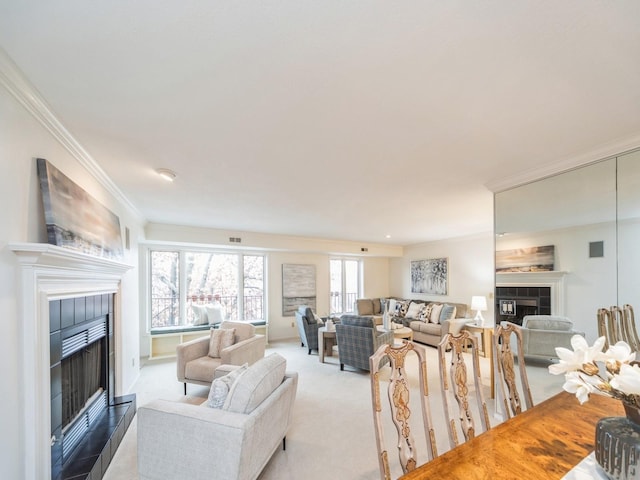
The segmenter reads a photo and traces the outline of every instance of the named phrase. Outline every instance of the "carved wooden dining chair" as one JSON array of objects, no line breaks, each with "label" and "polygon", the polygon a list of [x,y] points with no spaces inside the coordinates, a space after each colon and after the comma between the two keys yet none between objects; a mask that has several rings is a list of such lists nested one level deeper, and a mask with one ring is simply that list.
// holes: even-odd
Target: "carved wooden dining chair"
[{"label": "carved wooden dining chair", "polygon": [[[489,417],[482,387],[477,340],[470,332],[463,330],[459,335],[445,334],[438,346],[441,390],[451,449],[473,438],[478,434],[487,430],[490,426]],[[463,350],[469,343],[472,347],[471,351],[472,375],[470,380],[467,371],[467,367]],[[480,428],[474,418],[473,398],[470,393],[474,391],[475,401],[480,422]],[[463,439],[459,438],[461,432]],[[473,386],[473,391],[468,387]]]},{"label": "carved wooden dining chair", "polygon": [[369,359],[371,383],[373,414],[381,479],[390,480],[391,476],[389,453],[386,448],[383,429],[383,408],[380,391],[380,366],[384,358],[388,357],[391,370],[387,391],[390,407],[391,418],[397,432],[397,440],[396,445],[403,475],[415,469],[417,465],[417,456],[416,443],[410,427],[410,421],[411,413],[409,380],[405,368],[405,361],[409,352],[416,352],[418,359],[419,393],[421,405],[422,419],[427,446],[427,457],[429,461],[437,456],[435,433],[431,418],[428,394],[427,371],[425,346],[409,341],[403,341],[401,346],[387,344],[381,345]]},{"label": "carved wooden dining chair", "polygon": [[[523,412],[523,397],[526,409],[533,408],[533,400],[528,380],[524,356],[522,333],[519,326],[508,322],[503,322],[496,327],[493,337],[494,361],[498,390],[498,400],[501,404],[505,420]],[[512,335],[515,340],[517,351],[515,356],[512,348]],[[515,358],[517,354],[519,377],[516,376],[515,365]]]},{"label": "carved wooden dining chair", "polygon": [[598,336],[605,336],[605,351],[610,345],[614,345],[617,341],[622,340],[621,326],[619,322],[619,318],[617,314],[617,307],[613,310],[614,306],[609,309],[605,308],[599,308],[597,311],[597,316]]},{"label": "carved wooden dining chair", "polygon": [[630,346],[636,352],[640,351],[640,339],[638,335],[635,323],[635,319],[633,307],[629,304],[624,304],[622,309],[623,313],[622,314],[623,330],[626,341]]}]

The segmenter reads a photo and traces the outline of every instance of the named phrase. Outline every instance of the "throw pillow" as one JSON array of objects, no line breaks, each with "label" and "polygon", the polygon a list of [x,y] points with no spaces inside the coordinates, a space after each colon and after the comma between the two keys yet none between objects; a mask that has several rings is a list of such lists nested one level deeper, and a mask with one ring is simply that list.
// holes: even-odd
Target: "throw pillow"
[{"label": "throw pillow", "polygon": [[441,324],[444,320],[450,320],[454,318],[455,318],[456,312],[456,307],[452,305],[446,304],[444,304],[442,309],[441,312],[439,320]]},{"label": "throw pillow", "polygon": [[406,312],[406,317],[409,318],[417,318],[420,311],[421,311],[423,305],[424,304],[415,302],[411,302]]},{"label": "throw pillow", "polygon": [[248,368],[248,362],[220,378],[213,379],[207,402],[207,405],[212,408],[216,408],[220,409],[222,408],[230,390],[231,390],[232,386],[237,380]]},{"label": "throw pillow", "polygon": [[426,323],[428,323],[430,320],[433,307],[433,303],[429,303],[424,305],[418,316],[418,319]]},{"label": "throw pillow", "polygon": [[396,305],[397,312],[397,316],[401,317],[405,317],[409,307],[409,302],[405,301],[401,301],[403,302],[397,302]]},{"label": "throw pillow", "polygon": [[430,318],[430,322],[435,324],[439,324],[440,320],[440,316],[443,305],[441,304],[433,304]]},{"label": "throw pillow", "polygon": [[212,327],[209,345],[209,350],[208,355],[213,358],[220,358],[222,350],[234,344],[235,328],[229,329],[213,329]]},{"label": "throw pillow", "polygon": [[314,313],[314,317],[317,323],[321,325],[324,325],[325,322],[324,321],[321,317]]},{"label": "throw pillow", "polygon": [[395,316],[396,314],[396,305],[397,303],[395,299],[388,299],[387,302],[387,309],[388,313],[392,316]]},{"label": "throw pillow", "polygon": [[208,323],[208,317],[206,309],[204,305],[191,304],[194,315],[193,325],[203,325]]}]

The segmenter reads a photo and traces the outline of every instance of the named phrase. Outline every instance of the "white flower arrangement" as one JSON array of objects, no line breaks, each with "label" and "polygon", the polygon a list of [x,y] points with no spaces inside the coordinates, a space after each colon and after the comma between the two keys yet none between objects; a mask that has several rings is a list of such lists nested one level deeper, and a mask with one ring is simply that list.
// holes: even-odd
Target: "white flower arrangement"
[{"label": "white flower arrangement", "polygon": [[634,361],[636,355],[625,341],[620,341],[609,347],[607,351],[603,352],[605,341],[604,336],[597,339],[591,347],[582,335],[574,335],[571,340],[573,351],[560,347],[555,349],[560,361],[548,367],[550,373],[556,375],[565,374],[564,390],[570,393],[574,393],[581,404],[587,401],[592,393],[599,394],[620,400],[629,406],[640,407],[640,366]]}]

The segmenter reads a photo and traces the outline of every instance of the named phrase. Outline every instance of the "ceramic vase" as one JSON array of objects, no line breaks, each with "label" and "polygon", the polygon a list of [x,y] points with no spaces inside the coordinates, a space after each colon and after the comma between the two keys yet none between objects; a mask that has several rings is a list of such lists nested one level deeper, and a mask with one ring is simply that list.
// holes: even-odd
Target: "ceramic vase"
[{"label": "ceramic vase", "polygon": [[622,417],[609,417],[599,420],[596,427],[595,457],[599,466],[609,479],[620,480],[640,480],[640,412],[638,408],[624,404],[626,416]]}]

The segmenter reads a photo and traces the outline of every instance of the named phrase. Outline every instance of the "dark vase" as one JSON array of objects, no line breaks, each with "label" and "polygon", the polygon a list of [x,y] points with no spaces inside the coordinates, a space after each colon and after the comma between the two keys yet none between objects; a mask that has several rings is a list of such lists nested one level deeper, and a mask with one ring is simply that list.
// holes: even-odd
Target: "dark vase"
[{"label": "dark vase", "polygon": [[640,410],[636,407],[624,405],[626,417],[609,417],[599,420],[596,427],[595,456],[597,463],[609,479],[620,480],[640,480]]}]

